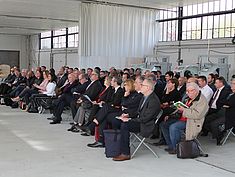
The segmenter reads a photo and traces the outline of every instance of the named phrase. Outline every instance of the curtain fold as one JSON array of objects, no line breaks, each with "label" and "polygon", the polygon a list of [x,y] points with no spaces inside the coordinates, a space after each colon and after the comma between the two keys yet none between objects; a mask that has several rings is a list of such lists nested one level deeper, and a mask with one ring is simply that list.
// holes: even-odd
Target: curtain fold
[{"label": "curtain fold", "polygon": [[154,46],[157,42],[157,24],[156,20],[158,12],[154,10],[142,9],[138,8],[122,7],[105,5],[95,4],[90,4],[82,3],[81,7],[80,24],[80,63],[81,67],[86,67],[96,65],[107,68],[111,66],[119,67],[123,67],[130,63],[128,60],[130,58],[142,58],[146,55],[152,55]]}]

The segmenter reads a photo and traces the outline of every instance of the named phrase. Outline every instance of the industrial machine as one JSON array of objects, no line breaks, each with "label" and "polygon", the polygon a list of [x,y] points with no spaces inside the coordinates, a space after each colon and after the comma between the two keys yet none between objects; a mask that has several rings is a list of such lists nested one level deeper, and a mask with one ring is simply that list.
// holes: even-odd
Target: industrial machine
[{"label": "industrial machine", "polygon": [[226,56],[210,55],[208,58],[208,55],[202,55],[198,57],[198,63],[194,65],[187,65],[177,66],[174,71],[175,73],[179,73],[182,77],[186,71],[190,71],[192,75],[202,75],[207,76],[211,73],[218,74],[221,76],[223,76],[227,81],[229,78],[229,70],[230,66],[228,63],[228,56]]},{"label": "industrial machine", "polygon": [[169,61],[169,57],[167,56],[145,56],[144,59],[144,63],[140,64],[136,64],[132,66],[132,67],[136,69],[136,68],[140,68],[143,72],[147,70],[154,71],[160,70],[163,74],[170,70],[172,65]]}]

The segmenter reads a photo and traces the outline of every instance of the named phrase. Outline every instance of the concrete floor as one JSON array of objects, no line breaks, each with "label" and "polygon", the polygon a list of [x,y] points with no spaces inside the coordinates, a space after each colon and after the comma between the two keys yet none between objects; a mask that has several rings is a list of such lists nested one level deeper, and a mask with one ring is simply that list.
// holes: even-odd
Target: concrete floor
[{"label": "concrete floor", "polygon": [[221,176],[226,177],[235,176],[235,153],[234,149],[235,143],[235,138],[231,137],[223,147],[219,147],[215,146],[215,142],[208,137],[200,140],[206,150],[209,154],[209,158],[202,158],[186,160],[177,159],[176,156],[169,155],[163,151],[164,147],[154,147],[155,151],[159,154],[160,158],[156,159],[149,151],[142,149],[137,153],[135,158],[129,161],[123,162],[114,162],[110,159],[107,159],[104,154],[104,149],[96,149],[88,148],[85,144],[93,142],[93,137],[84,137],[78,134],[65,131],[69,126],[68,121],[58,125],[50,125],[47,119],[48,114],[39,115],[26,113],[18,109],[13,110],[4,106],[0,106],[0,177],[77,177],[81,176],[100,177],[132,177],[157,177],[179,177],[204,177]]}]

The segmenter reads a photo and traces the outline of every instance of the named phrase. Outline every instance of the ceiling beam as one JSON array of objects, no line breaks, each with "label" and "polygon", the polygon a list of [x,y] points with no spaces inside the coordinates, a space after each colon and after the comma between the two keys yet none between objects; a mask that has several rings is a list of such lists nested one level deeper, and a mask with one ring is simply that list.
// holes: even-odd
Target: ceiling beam
[{"label": "ceiling beam", "polygon": [[[104,5],[122,6],[126,7],[139,8],[153,10],[158,10],[169,11],[173,11],[171,10],[170,10],[162,8],[157,8],[146,6],[134,5],[119,3],[105,1],[91,0],[75,0],[83,3],[101,4]],[[173,12],[175,12],[174,10]]]},{"label": "ceiling beam", "polygon": [[0,17],[10,18],[19,19],[30,19],[39,20],[43,20],[58,21],[72,23],[78,23],[79,21],[74,19],[70,19],[54,18],[47,17],[35,16],[28,16],[14,15],[4,14],[0,14]]}]

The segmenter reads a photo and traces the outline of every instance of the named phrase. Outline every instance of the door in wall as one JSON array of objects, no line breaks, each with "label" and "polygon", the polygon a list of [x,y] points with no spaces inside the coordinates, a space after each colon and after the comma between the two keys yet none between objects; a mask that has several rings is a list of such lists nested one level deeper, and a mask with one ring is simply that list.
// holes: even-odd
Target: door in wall
[{"label": "door in wall", "polygon": [[5,64],[10,65],[10,67],[16,66],[19,67],[20,65],[19,59],[20,57],[20,51],[12,51],[0,50],[0,64]]}]

